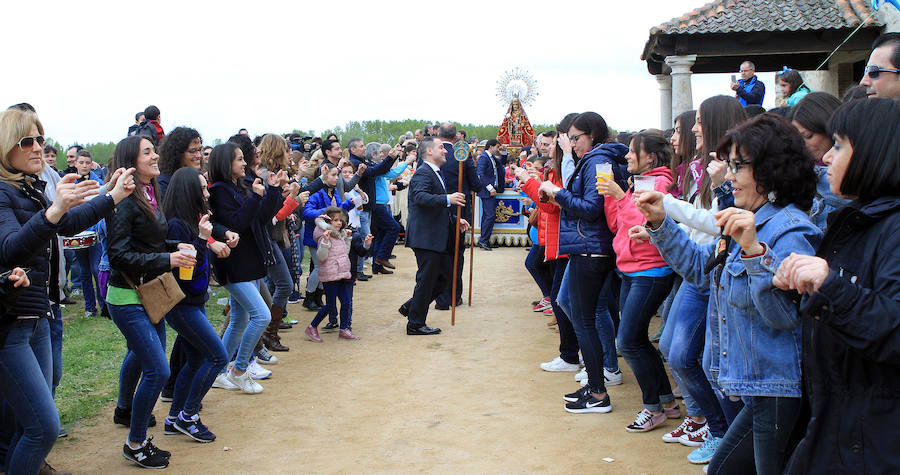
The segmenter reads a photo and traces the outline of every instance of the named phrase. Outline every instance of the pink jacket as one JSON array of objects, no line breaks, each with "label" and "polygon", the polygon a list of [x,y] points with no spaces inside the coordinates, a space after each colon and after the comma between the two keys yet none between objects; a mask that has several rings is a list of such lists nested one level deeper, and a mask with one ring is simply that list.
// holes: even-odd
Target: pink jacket
[{"label": "pink jacket", "polygon": [[[351,264],[349,258],[349,247],[346,239],[337,238],[333,237],[331,230],[326,231],[317,225],[312,235],[319,244],[317,252],[317,264],[319,281],[324,282],[329,282],[342,280],[351,278]],[[346,234],[345,230],[341,230],[341,235]]]},{"label": "pink jacket", "polygon": [[[624,197],[618,201],[609,197],[605,198],[605,212],[609,229],[615,233],[613,245],[616,255],[616,263],[619,270],[625,273],[636,272],[668,265],[659,253],[656,247],[649,242],[643,243],[637,243],[628,238],[628,232],[633,226],[644,224],[646,220],[634,204],[631,190],[627,190]],[[667,167],[658,167],[643,174],[643,176],[652,176],[656,177],[654,185],[655,190],[666,193],[673,180],[672,171]]]}]

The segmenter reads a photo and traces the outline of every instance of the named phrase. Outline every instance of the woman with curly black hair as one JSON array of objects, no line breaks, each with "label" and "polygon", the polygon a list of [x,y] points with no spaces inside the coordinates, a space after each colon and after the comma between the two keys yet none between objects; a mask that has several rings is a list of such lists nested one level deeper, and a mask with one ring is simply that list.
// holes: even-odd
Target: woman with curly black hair
[{"label": "woman with curly black hair", "polygon": [[698,245],[666,215],[662,193],[644,193],[638,197],[638,207],[647,219],[647,229],[651,239],[667,262],[688,282],[711,289],[707,320],[707,339],[703,355],[704,367],[714,386],[732,398],[743,398],[745,405],[722,438],[710,437],[705,443],[715,447],[708,473],[737,473],[753,466],[759,474],[782,473],[789,437],[797,421],[801,405],[801,375],[800,364],[801,332],[799,316],[791,297],[773,287],[773,278],[779,263],[793,253],[811,255],[821,239],[821,232],[810,220],[806,212],[812,204],[816,183],[812,160],[800,136],[786,119],[772,114],[763,114],[727,132],[717,148],[718,157],[727,158],[726,179],[732,182],[735,206],[718,212],[715,217],[723,233],[714,243]]},{"label": "woman with curly black hair", "polygon": [[157,180],[161,199],[165,199],[165,193],[172,175],[180,168],[189,167],[200,170],[202,163],[202,138],[197,130],[187,127],[177,127],[164,137],[159,147],[159,164],[160,174]]}]

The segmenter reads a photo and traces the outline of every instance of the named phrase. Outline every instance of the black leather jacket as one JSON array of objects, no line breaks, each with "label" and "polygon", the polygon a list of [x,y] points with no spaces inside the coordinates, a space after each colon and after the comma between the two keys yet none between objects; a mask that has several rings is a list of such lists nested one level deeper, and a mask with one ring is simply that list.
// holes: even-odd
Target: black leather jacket
[{"label": "black leather jacket", "polygon": [[124,289],[132,288],[122,276],[123,271],[137,285],[170,270],[170,252],[176,251],[178,242],[167,240],[167,223],[161,211],[157,210],[154,219],[150,219],[140,208],[134,198],[130,197],[123,200],[116,206],[115,211],[107,220],[107,248],[111,270],[109,284]]}]

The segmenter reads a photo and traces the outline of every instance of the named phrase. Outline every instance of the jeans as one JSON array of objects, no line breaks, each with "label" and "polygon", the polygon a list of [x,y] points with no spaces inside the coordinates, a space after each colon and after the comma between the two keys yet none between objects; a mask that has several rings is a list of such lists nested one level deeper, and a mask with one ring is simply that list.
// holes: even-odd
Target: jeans
[{"label": "jeans", "polygon": [[84,299],[85,311],[96,311],[98,302],[101,308],[105,303],[100,291],[100,284],[98,276],[98,269],[101,251],[97,245],[86,248],[76,249],[75,252],[80,272],[79,272]]},{"label": "jeans", "polygon": [[560,337],[560,344],[559,346],[560,358],[571,364],[578,364],[579,343],[572,323],[568,315],[570,310],[563,308],[559,299],[562,293],[562,289],[566,285],[566,281],[568,262],[568,258],[559,258],[556,262],[550,296],[552,306],[556,319]]},{"label": "jeans", "polygon": [[525,263],[526,268],[532,276],[539,288],[541,292],[542,297],[549,297],[550,295],[552,284],[552,275],[549,281],[546,279],[546,275],[539,270],[539,266],[545,258],[544,247],[534,244],[531,248],[526,258]]},{"label": "jeans", "polygon": [[584,361],[588,379],[587,387],[594,393],[606,393],[603,370],[604,356],[604,350],[601,337],[597,329],[597,308],[605,281],[615,265],[613,257],[593,257],[574,255],[569,258],[567,283],[569,287],[569,300],[571,307],[570,318],[575,331]]},{"label": "jeans", "polygon": [[5,402],[7,412],[11,411],[17,425],[8,448],[6,469],[8,474],[37,474],[59,435],[60,424],[56,406],[53,400],[51,384],[52,370],[52,355],[49,322],[46,318],[34,319],[21,319],[14,322],[6,341],[0,348],[0,396]]},{"label": "jeans", "polygon": [[270,310],[260,294],[260,281],[248,281],[223,284],[231,294],[230,299],[231,311],[229,325],[222,338],[226,353],[229,357],[237,352],[234,365],[236,369],[243,372],[247,369],[252,352],[271,319]]},{"label": "jeans", "polygon": [[112,319],[126,339],[128,349],[121,367],[118,407],[124,409],[131,408],[131,422],[128,440],[135,443],[142,443],[146,438],[147,425],[153,408],[160,393],[170,374],[165,352],[165,326],[164,319],[154,326],[141,305],[115,305],[109,304],[109,311]]},{"label": "jeans", "polygon": [[376,204],[373,209],[374,215],[374,221],[377,225],[379,236],[374,251],[374,257],[380,259],[386,260],[390,258],[401,229],[400,225],[394,218],[388,204]]},{"label": "jeans", "polygon": [[660,349],[667,358],[672,373],[682,390],[689,415],[706,417],[711,433],[717,437],[722,437],[727,429],[726,419],[712,387],[703,370],[701,362],[705,341],[706,318],[709,292],[683,281],[675,297],[667,324],[660,342]]},{"label": "jeans", "polygon": [[352,279],[338,280],[340,281],[323,282],[324,290],[326,298],[325,306],[320,309],[310,324],[313,327],[317,327],[327,314],[330,319],[336,317],[338,313],[336,301],[339,299],[341,304],[340,315],[340,330],[351,329],[353,291],[354,283]]},{"label": "jeans", "polygon": [[668,319],[677,292],[681,285],[683,280],[680,276],[676,274],[672,289],[663,302],[660,308],[659,312],[661,319],[661,326],[664,328]]},{"label": "jeans", "polygon": [[62,345],[63,341],[63,324],[60,306],[51,302],[52,319],[48,319],[52,357],[52,380],[51,387],[54,397],[56,389],[60,383],[63,370]]},{"label": "jeans", "polygon": [[70,287],[72,289],[81,287],[80,268],[76,254],[74,249],[65,249],[63,250],[65,261],[65,268],[66,272],[69,277]]},{"label": "jeans", "polygon": [[316,291],[319,286],[318,273],[318,268],[316,265],[316,260],[317,248],[315,247],[307,246],[309,250],[310,256],[310,271],[308,276],[307,285],[307,293],[312,293]]},{"label": "jeans", "polygon": [[498,204],[498,199],[495,197],[490,197],[488,198],[481,198],[482,208],[482,213],[480,227],[480,232],[479,245],[486,246],[490,246],[490,239],[496,219],[496,211]]},{"label": "jeans", "polygon": [[[609,295],[606,289],[607,285],[604,285],[604,289],[597,300],[596,317],[596,329],[600,337],[601,343],[603,350],[603,364],[604,368],[612,372],[618,371],[619,367],[615,343],[616,335],[616,330],[610,312],[608,303],[612,300]],[[564,273],[557,299],[559,307],[568,315],[571,311],[571,302],[569,296],[568,273]]]},{"label": "jeans", "polygon": [[289,296],[293,287],[292,280],[288,266],[283,254],[278,244],[272,241],[271,244],[274,251],[273,254],[276,262],[272,265],[267,267],[267,272],[269,280],[274,286],[274,291],[272,292],[273,300],[273,305],[283,308],[286,308]]},{"label": "jeans", "polygon": [[779,474],[783,473],[788,454],[786,453],[790,437],[801,411],[802,402],[800,398],[751,396],[744,398],[746,404],[732,423],[720,444],[708,467],[708,474],[752,473],[755,465],[755,473],[762,475]]},{"label": "jeans", "polygon": [[664,277],[623,276],[622,289],[620,296],[622,300],[622,313],[618,336],[618,340],[620,351],[631,368],[641,388],[644,408],[650,411],[660,411],[663,404],[674,400],[670,383],[661,357],[650,341],[648,335],[649,321],[670,291],[674,281],[674,273]]},{"label": "jeans", "polygon": [[[360,231],[364,237],[365,236],[371,233],[371,228],[372,216],[370,211],[361,210],[359,213],[360,223]],[[364,265],[365,257],[360,255],[357,262],[357,273],[361,275],[364,271]]]},{"label": "jeans", "polygon": [[186,357],[186,363],[177,376],[169,415],[175,417],[182,409],[187,414],[193,415],[199,411],[201,401],[210,388],[219,372],[223,369],[229,360],[222,342],[207,318],[204,305],[179,304],[175,306],[166,316],[166,322],[176,331],[183,342],[182,349]]}]

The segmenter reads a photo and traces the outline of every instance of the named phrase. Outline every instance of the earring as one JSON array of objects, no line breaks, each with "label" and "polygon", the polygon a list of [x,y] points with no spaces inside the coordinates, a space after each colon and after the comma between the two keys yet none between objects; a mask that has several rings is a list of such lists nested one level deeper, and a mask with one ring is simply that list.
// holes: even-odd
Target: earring
[{"label": "earring", "polygon": [[767,198],[769,202],[773,202],[777,199],[776,195],[774,191],[772,191],[768,193]]}]

